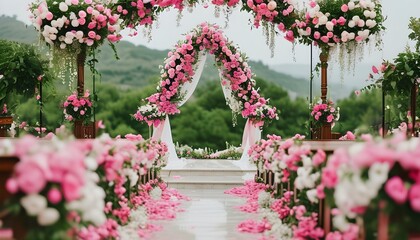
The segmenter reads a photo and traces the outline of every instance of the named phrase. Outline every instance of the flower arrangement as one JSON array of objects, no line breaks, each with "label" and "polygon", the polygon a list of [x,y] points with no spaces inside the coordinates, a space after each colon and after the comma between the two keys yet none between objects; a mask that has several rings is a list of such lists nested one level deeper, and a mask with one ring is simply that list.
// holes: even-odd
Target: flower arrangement
[{"label": "flower arrangement", "polygon": [[207,147],[203,149],[201,148],[195,149],[187,145],[184,145],[180,146],[177,142],[176,146],[176,150],[178,157],[182,158],[199,159],[221,159],[236,160],[241,158],[243,152],[242,148],[233,146],[226,142],[226,149],[221,151],[216,150],[208,148]]},{"label": "flower arrangement", "polygon": [[105,194],[103,190],[96,185],[97,175],[86,168],[84,155],[75,143],[63,144],[56,139],[47,144],[37,141],[35,137],[27,136],[15,143],[13,154],[22,160],[16,165],[13,175],[6,183],[6,190],[13,195],[8,207],[13,213],[18,214],[29,224],[26,229],[28,229],[27,238],[32,239],[64,239],[72,229],[85,224],[101,225],[106,219],[103,211]]},{"label": "flower arrangement", "polygon": [[161,122],[164,119],[165,115],[161,112],[159,110],[157,105],[155,104],[148,104],[138,108],[138,110],[133,116],[137,121],[142,122],[142,121],[146,122],[149,126],[153,126],[157,127]]},{"label": "flower arrangement", "polygon": [[339,45],[347,46],[348,43],[361,43],[369,41],[369,37],[376,34],[385,29],[383,25],[384,18],[382,14],[382,6],[378,0],[362,0],[358,1],[352,0],[335,0],[331,1],[321,0],[311,0],[308,4],[308,8],[305,13],[305,20],[297,21],[295,30],[301,38],[300,42],[307,44],[315,43],[322,49],[328,50],[331,47]]},{"label": "flower arrangement", "polygon": [[[252,121],[261,125],[267,120],[278,119],[276,108],[268,105],[268,100],[259,95],[258,89],[255,89],[255,82],[252,78],[252,74],[251,70],[246,62],[246,57],[237,50],[223,35],[222,31],[215,25],[211,25],[203,23],[186,36],[186,40],[178,43],[175,49],[168,53],[168,57],[165,61],[165,65],[162,70],[161,77],[158,88],[158,92],[152,95],[146,99],[149,105],[156,105],[159,113],[155,113],[155,108],[151,107],[142,108],[142,111],[136,113],[137,119],[141,121],[141,115],[144,122],[144,116],[153,116],[153,120],[163,120],[165,115],[172,115],[180,113],[177,105],[183,98],[183,94],[180,90],[184,83],[191,81],[194,74],[194,68],[202,51],[207,51],[216,57],[218,66],[221,72],[222,81],[225,87],[229,87],[235,100],[240,107],[232,110],[237,114],[241,113],[244,118],[248,118]],[[150,108],[150,114],[145,110]]]},{"label": "flower arrangement", "polygon": [[325,103],[322,103],[322,101],[319,101],[310,106],[311,110],[311,119],[314,124],[314,127],[320,127],[328,123],[330,124],[334,124],[335,122],[339,120],[339,107],[335,108],[334,103],[333,101],[329,100]]},{"label": "flower arrangement", "polygon": [[334,218],[334,224],[340,231],[347,231],[354,226],[358,219],[363,218],[366,237],[371,238],[377,234],[378,223],[380,214],[385,214],[389,216],[388,235],[390,239],[397,238],[408,238],[407,234],[417,229],[415,223],[419,221],[420,217],[419,193],[420,185],[418,174],[420,170],[416,161],[420,144],[416,137],[406,141],[405,134],[397,134],[392,139],[376,141],[371,140],[365,143],[359,143],[348,149],[337,150],[330,158],[322,174],[322,183],[325,187],[328,199],[333,199],[338,209],[338,213]]},{"label": "flower arrangement", "polygon": [[90,96],[90,91],[86,90],[84,95],[80,97],[76,92],[72,93],[71,95],[67,97],[66,101],[63,104],[64,110],[63,112],[66,120],[70,121],[78,121],[76,120],[83,121],[86,125],[90,122],[93,115],[93,111],[92,109],[93,105]]},{"label": "flower arrangement", "polygon": [[34,27],[41,33],[41,39],[55,49],[66,49],[70,52],[79,51],[81,46],[94,49],[101,45],[107,39],[111,44],[121,39],[121,35],[119,35],[120,25],[119,15],[113,12],[99,0],[62,0],[58,1],[54,0],[38,0],[30,5],[31,17]]}]

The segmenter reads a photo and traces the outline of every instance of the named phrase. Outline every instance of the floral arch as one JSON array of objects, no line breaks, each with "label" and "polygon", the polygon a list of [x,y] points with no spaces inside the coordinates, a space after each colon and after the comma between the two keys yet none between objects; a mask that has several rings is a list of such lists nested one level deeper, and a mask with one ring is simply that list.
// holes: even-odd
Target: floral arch
[{"label": "floral arch", "polygon": [[247,119],[243,135],[242,146],[244,153],[240,162],[242,167],[247,165],[247,149],[261,137],[261,129],[265,122],[278,118],[275,107],[268,105],[269,100],[261,96],[256,88],[251,69],[248,64],[246,56],[242,53],[223,35],[223,31],[216,25],[211,25],[207,23],[202,23],[185,36],[185,40],[179,42],[164,61],[165,65],[161,67],[161,79],[157,88],[157,92],[144,100],[148,103],[140,107],[134,115],[135,119],[154,127],[153,138],[161,140],[167,144],[170,152],[168,165],[176,164],[177,158],[171,132],[168,116],[181,113],[179,109],[192,95],[200,78],[204,65],[207,53],[214,55],[220,75],[221,83],[226,102],[235,114]]}]

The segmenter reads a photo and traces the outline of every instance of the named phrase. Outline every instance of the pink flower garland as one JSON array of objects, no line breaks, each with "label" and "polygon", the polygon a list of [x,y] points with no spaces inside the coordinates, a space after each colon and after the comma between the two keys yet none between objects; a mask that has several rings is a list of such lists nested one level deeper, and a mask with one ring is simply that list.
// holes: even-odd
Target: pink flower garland
[{"label": "pink flower garland", "polygon": [[139,121],[145,121],[150,125],[156,123],[156,120],[163,120],[164,115],[173,115],[181,112],[178,108],[178,104],[183,98],[180,91],[181,86],[191,80],[195,73],[194,67],[198,60],[199,55],[199,51],[207,51],[215,56],[216,60],[222,72],[223,81],[227,81],[227,83],[232,90],[236,100],[241,104],[241,113],[243,117],[251,119],[253,123],[261,125],[265,121],[277,118],[276,108],[268,105],[268,100],[262,97],[255,88],[255,83],[252,79],[252,74],[251,70],[246,62],[246,57],[237,51],[227,39],[223,36],[223,32],[215,25],[211,25],[203,23],[186,36],[186,41],[178,44],[175,49],[168,53],[168,57],[165,61],[165,64],[158,88],[158,92],[146,98],[150,106],[157,106],[159,114],[150,114],[146,111],[139,111],[133,116]]}]

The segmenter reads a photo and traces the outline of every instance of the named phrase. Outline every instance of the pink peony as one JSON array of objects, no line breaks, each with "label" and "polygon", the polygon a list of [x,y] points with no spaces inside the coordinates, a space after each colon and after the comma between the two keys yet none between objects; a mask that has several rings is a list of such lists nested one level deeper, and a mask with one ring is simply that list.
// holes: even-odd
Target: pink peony
[{"label": "pink peony", "polygon": [[415,211],[418,212],[420,212],[420,184],[418,183],[414,185],[413,185],[410,190],[408,198],[409,198],[411,208]]},{"label": "pink peony", "polygon": [[398,204],[402,204],[406,202],[408,193],[408,190],[405,188],[403,180],[399,177],[398,176],[394,176],[386,182],[385,187],[385,191],[391,199],[392,199]]}]

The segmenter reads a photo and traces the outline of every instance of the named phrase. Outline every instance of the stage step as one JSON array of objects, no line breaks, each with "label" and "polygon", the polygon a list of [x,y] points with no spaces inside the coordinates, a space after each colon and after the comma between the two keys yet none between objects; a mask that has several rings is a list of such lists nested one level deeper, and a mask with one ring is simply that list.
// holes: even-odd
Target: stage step
[{"label": "stage step", "polygon": [[235,165],[235,160],[217,160],[195,159],[190,159],[188,160],[184,160],[184,165],[180,168],[166,168],[162,169],[161,174],[162,179],[167,183],[169,187],[181,189],[228,189],[233,187],[242,185],[246,180],[253,179],[256,172],[256,169],[242,169]]}]

